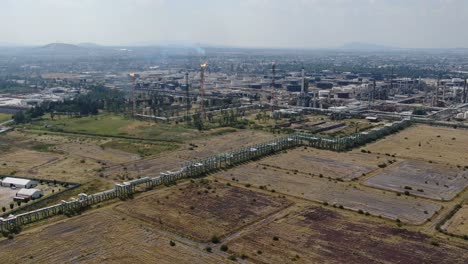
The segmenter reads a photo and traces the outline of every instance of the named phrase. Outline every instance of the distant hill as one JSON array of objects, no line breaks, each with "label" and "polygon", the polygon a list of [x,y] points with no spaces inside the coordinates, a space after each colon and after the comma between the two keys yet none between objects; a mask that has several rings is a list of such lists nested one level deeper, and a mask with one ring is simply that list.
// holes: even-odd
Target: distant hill
[{"label": "distant hill", "polygon": [[382,45],[368,43],[354,42],[350,42],[352,43],[347,43],[342,46],[341,49],[350,50],[366,51],[366,50],[370,51],[383,50],[398,50],[401,48]]},{"label": "distant hill", "polygon": [[60,51],[73,51],[82,50],[82,47],[80,47],[77,45],[70,44],[64,43],[51,43],[38,48],[43,50]]}]

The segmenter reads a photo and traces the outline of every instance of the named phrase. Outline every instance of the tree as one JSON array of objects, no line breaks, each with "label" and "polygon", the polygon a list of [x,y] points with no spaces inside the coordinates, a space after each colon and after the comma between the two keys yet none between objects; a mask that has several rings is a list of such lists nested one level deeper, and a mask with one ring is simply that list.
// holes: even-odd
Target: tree
[{"label": "tree", "polygon": [[31,118],[29,115],[25,114],[25,112],[23,111],[22,111],[15,113],[13,116],[14,122],[17,124],[24,124],[30,122]]}]

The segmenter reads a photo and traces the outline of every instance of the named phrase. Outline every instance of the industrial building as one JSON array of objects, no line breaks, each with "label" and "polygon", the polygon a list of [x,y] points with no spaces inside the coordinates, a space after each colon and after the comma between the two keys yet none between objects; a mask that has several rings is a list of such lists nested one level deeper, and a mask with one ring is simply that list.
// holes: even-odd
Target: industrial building
[{"label": "industrial building", "polygon": [[16,194],[15,200],[31,200],[39,198],[43,196],[44,194],[42,190],[38,189],[31,189],[21,188]]},{"label": "industrial building", "polygon": [[27,189],[36,187],[38,183],[36,181],[28,179],[16,178],[11,177],[7,177],[0,181],[1,182],[1,186],[6,187],[26,188]]}]

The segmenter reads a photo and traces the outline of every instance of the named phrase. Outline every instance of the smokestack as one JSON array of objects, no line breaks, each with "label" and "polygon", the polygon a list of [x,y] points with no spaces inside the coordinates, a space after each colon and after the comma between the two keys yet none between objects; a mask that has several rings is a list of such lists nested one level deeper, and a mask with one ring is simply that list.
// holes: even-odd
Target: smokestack
[{"label": "smokestack", "polygon": [[305,92],[305,72],[304,68],[302,68],[301,72],[302,76],[301,74],[302,77],[301,86],[301,94],[304,94]]}]

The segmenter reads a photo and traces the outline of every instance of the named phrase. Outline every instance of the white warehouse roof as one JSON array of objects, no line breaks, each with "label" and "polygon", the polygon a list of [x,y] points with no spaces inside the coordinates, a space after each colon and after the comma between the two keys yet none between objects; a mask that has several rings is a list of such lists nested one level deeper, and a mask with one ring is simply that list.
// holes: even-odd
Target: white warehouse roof
[{"label": "white warehouse roof", "polygon": [[2,184],[7,184],[20,185],[24,185],[24,186],[31,182],[33,180],[26,179],[16,178],[8,177],[7,177],[2,180]]},{"label": "white warehouse roof", "polygon": [[29,189],[23,188],[19,190],[16,194],[18,196],[31,196],[35,194],[37,192],[41,192],[42,194],[42,191],[38,189]]}]

